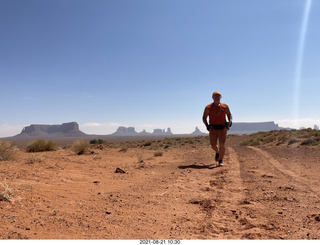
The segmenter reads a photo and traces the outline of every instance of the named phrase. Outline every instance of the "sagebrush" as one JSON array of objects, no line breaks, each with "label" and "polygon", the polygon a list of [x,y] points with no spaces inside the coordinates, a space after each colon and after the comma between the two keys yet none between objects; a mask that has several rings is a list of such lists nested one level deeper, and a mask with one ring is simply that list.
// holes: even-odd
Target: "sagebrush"
[{"label": "sagebrush", "polygon": [[17,149],[14,143],[7,141],[0,141],[0,161],[9,161],[14,160]]},{"label": "sagebrush", "polygon": [[0,201],[6,201],[11,202],[11,200],[12,200],[14,196],[13,195],[11,187],[10,189],[6,182],[0,182]]},{"label": "sagebrush", "polygon": [[52,141],[51,140],[47,141],[46,141],[42,139],[36,139],[38,140],[34,140],[29,143],[26,150],[28,152],[36,152],[51,151],[55,151],[57,149],[57,145]]},{"label": "sagebrush", "polygon": [[79,140],[75,141],[72,145],[72,147],[71,147],[74,152],[78,155],[84,154],[88,148],[89,146],[89,145],[88,141],[84,140]]}]

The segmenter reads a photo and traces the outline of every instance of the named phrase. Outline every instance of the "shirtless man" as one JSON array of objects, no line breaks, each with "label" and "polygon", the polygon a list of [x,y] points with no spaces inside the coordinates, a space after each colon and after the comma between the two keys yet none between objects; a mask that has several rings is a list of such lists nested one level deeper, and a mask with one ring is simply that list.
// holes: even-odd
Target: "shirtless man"
[{"label": "shirtless man", "polygon": [[[220,166],[224,165],[223,164],[223,159],[225,152],[225,144],[226,140],[227,132],[229,128],[232,124],[232,117],[231,113],[227,104],[220,102],[221,96],[222,98],[220,91],[215,91],[212,96],[214,102],[206,106],[202,118],[204,123],[206,127],[209,132],[210,143],[212,148],[216,153],[215,160],[218,161]],[[229,122],[226,121],[226,115],[227,117]],[[219,138],[219,147],[217,143]],[[209,124],[207,119],[209,116]]]}]

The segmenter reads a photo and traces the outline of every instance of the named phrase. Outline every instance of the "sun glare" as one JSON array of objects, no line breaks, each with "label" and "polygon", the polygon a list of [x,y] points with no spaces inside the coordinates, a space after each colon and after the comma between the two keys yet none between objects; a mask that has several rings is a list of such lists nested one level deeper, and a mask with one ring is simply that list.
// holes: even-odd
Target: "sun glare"
[{"label": "sun glare", "polygon": [[293,114],[294,120],[295,120],[299,119],[299,115],[300,95],[300,90],[302,78],[301,73],[302,75],[303,57],[305,46],[305,42],[307,33],[308,23],[309,19],[312,0],[306,0],[303,16],[300,33],[298,46],[295,73],[294,83],[293,106]]}]

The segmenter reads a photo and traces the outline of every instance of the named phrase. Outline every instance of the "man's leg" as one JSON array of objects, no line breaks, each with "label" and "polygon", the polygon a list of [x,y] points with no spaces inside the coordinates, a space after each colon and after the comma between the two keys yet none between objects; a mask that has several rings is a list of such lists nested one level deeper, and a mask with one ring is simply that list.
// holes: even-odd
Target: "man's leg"
[{"label": "man's leg", "polygon": [[209,132],[210,144],[212,148],[216,153],[216,159],[214,160],[218,161],[219,152],[219,148],[217,144],[218,136],[217,132],[213,131],[215,130],[210,130]]},{"label": "man's leg", "polygon": [[220,131],[218,136],[219,140],[219,161],[224,159],[223,158],[225,153],[225,145],[227,133],[227,130],[221,130],[221,133]]}]

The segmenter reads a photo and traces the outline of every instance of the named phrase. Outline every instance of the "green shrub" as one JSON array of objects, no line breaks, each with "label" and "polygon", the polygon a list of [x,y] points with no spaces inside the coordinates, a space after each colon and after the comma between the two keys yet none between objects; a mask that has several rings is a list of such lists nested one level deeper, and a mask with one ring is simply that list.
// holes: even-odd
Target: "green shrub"
[{"label": "green shrub", "polygon": [[7,141],[0,141],[0,161],[9,161],[14,159],[15,153],[17,150],[17,149],[14,143]]},{"label": "green shrub", "polygon": [[101,139],[96,140],[98,139],[92,139],[92,141],[91,139],[89,143],[92,144],[98,144],[101,145],[99,144],[104,144],[105,141]]},{"label": "green shrub", "polygon": [[39,140],[34,140],[29,143],[26,150],[28,152],[39,152],[48,151],[52,151],[56,150],[57,146],[56,145],[53,141],[49,140],[50,141],[46,141],[42,139],[37,139]]},{"label": "green shrub", "polygon": [[143,146],[148,146],[152,145],[152,141],[148,141],[144,143],[143,142]]},{"label": "green shrub", "polygon": [[311,139],[307,139],[303,141],[302,141],[301,145],[313,146],[318,145],[318,142],[315,140]]}]

